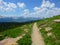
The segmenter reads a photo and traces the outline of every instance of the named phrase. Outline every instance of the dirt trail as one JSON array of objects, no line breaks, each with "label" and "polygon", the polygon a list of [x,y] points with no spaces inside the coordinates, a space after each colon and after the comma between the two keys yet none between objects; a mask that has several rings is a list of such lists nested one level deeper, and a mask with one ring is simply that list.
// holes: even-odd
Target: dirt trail
[{"label": "dirt trail", "polygon": [[32,45],[45,45],[43,38],[41,35],[41,34],[37,26],[37,23],[34,23],[32,30],[32,35],[31,33],[32,41]]},{"label": "dirt trail", "polygon": [[18,45],[17,41],[22,38],[24,38],[22,37],[26,35],[24,34],[22,34],[22,35],[15,38],[11,38],[5,39],[1,41],[0,40],[0,45]]}]

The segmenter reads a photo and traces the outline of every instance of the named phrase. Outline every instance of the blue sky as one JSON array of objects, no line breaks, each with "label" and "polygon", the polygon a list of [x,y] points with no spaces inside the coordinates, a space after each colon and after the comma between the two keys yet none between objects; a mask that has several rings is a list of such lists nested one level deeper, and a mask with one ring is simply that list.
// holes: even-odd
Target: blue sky
[{"label": "blue sky", "polygon": [[47,17],[51,17],[57,15],[59,15],[60,13],[60,0],[0,0],[0,15],[3,17],[10,17],[17,18],[21,16],[26,17],[24,18],[31,17],[40,18]]},{"label": "blue sky", "polygon": [[28,7],[26,8],[30,8],[30,9],[35,7],[36,6],[40,6],[42,0],[5,0],[3,1],[10,2],[14,2],[16,4],[19,2],[23,3],[21,2],[26,3],[24,4]]}]

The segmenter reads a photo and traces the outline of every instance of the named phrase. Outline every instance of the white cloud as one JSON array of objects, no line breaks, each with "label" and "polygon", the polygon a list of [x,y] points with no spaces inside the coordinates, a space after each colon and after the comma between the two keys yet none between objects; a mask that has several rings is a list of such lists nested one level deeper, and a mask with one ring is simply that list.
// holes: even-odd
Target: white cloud
[{"label": "white cloud", "polygon": [[30,13],[28,9],[26,9],[23,11],[24,15],[26,15]]},{"label": "white cloud", "polygon": [[38,7],[34,7],[34,11],[38,12],[39,10],[40,12],[40,8]]},{"label": "white cloud", "polygon": [[17,8],[16,4],[12,3],[9,2],[8,4],[4,3],[6,5],[6,9],[5,7],[4,10],[9,11],[15,11],[13,10]]},{"label": "white cloud", "polygon": [[55,4],[50,2],[49,0],[45,1],[46,0],[43,0],[41,7],[42,8],[46,7],[51,8],[55,7]]},{"label": "white cloud", "polygon": [[17,19],[21,16],[13,15],[0,15],[0,18],[10,18]]},{"label": "white cloud", "polygon": [[[3,0],[0,0],[0,11],[4,10],[3,11],[14,11],[17,7],[18,9],[20,8],[20,9],[25,8],[25,4],[24,3],[17,3],[16,5],[15,3],[11,3],[11,2],[4,2]],[[18,8],[18,7],[20,7]]]},{"label": "white cloud", "polygon": [[2,1],[3,0],[0,0],[0,6]]},{"label": "white cloud", "polygon": [[[22,13],[22,15],[21,13],[18,17],[22,16],[26,18],[29,17],[42,18],[53,17],[51,16],[59,15],[60,13],[60,8],[56,7],[55,8],[55,3],[53,3],[48,0],[43,0],[42,5],[38,7],[37,6],[33,8],[35,9],[32,9],[35,11],[31,13],[29,9],[24,9]],[[25,8],[25,4],[23,3],[17,3],[17,5],[13,3],[5,3],[7,2],[1,3],[0,1],[1,5],[0,3],[0,9],[8,10],[6,11],[12,10],[16,8],[17,8],[18,5],[20,8]],[[16,15],[15,17],[11,16],[9,16],[15,18],[16,20]]]},{"label": "white cloud", "polygon": [[17,5],[21,8],[25,8],[25,4],[23,3],[17,3]]},{"label": "white cloud", "polygon": [[3,9],[8,12],[11,11],[15,11],[11,8],[10,8],[6,7],[8,8],[3,8]]},{"label": "white cloud", "polygon": [[0,0],[0,10],[3,9],[3,0]]},{"label": "white cloud", "polygon": [[[51,3],[49,0],[45,1],[47,0],[43,0],[42,5],[39,7],[35,6],[37,7],[34,7],[34,12],[30,13],[30,10],[26,9],[28,10],[24,10],[24,11],[21,15],[26,18],[29,17],[42,18],[53,17],[51,16],[59,15],[60,13],[60,8],[55,7],[55,3]],[[22,15],[23,14],[25,15]]]},{"label": "white cloud", "polygon": [[35,14],[41,18],[42,17],[46,17],[44,18],[49,17],[51,17],[57,15],[59,15],[60,14],[59,11],[60,13],[60,8],[55,7],[55,3],[51,3],[49,0],[45,1],[47,0],[43,0],[42,5],[39,7],[34,7]]},{"label": "white cloud", "polygon": [[8,7],[11,8],[17,8],[16,4],[12,3],[9,2]]},{"label": "white cloud", "polygon": [[0,0],[0,10],[3,11],[1,10],[6,11],[12,11],[17,8],[17,5],[13,3],[7,2],[9,3],[2,1],[4,0]]},{"label": "white cloud", "polygon": [[25,17],[23,18],[29,17],[30,13],[30,10],[28,9],[24,9],[26,10],[23,10],[22,14],[19,16]]}]

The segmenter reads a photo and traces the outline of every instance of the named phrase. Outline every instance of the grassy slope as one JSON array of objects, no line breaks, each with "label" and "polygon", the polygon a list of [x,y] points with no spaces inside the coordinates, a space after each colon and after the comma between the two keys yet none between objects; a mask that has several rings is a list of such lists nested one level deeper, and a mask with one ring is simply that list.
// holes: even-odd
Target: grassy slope
[{"label": "grassy slope", "polygon": [[23,27],[25,27],[18,23],[0,23],[0,40],[4,39],[6,37],[13,37],[14,38],[21,35],[23,32],[24,34],[24,29],[20,28]]},{"label": "grassy slope", "polygon": [[31,37],[32,27],[33,23],[30,24],[29,23],[27,27],[28,29],[29,30],[23,38],[18,41],[18,45],[31,45],[32,42]]},{"label": "grassy slope", "polygon": [[[31,45],[32,42],[31,37],[32,28],[33,22],[30,22],[26,23],[3,23],[5,24],[1,23],[0,24],[0,40],[4,39],[6,37],[13,37],[14,38],[21,35],[22,34],[26,33],[26,35],[21,39],[17,41],[18,45]],[[24,29],[28,29],[28,32],[25,32]],[[2,36],[1,37],[1,35],[2,35]]]},{"label": "grassy slope", "polygon": [[[46,45],[60,45],[60,23],[57,23],[52,20],[59,19],[60,19],[60,14],[59,16],[55,16],[51,18],[49,18],[42,20],[38,21],[38,27],[41,28],[39,27],[43,28],[40,30],[44,38],[44,40],[46,43]],[[47,34],[47,32],[45,30],[46,27],[51,27],[53,29],[48,32],[52,32],[55,37],[54,39],[53,36],[48,37]],[[44,25],[46,26],[41,26]]]},{"label": "grassy slope", "polygon": [[4,39],[6,37],[13,37],[14,38],[21,35],[21,34],[26,33],[24,30],[25,29],[29,29],[29,25],[33,24],[31,23],[12,23],[8,22],[10,23],[0,23],[0,40]]},{"label": "grassy slope", "polygon": [[[46,45],[60,45],[60,23],[57,23],[53,22],[53,20],[58,19],[60,19],[60,16],[54,16],[56,17],[49,18],[42,20],[41,20],[37,22],[38,24],[39,29],[41,27],[43,29],[40,30],[44,38],[44,40],[46,43]],[[28,29],[29,30],[28,33],[26,33],[26,35],[20,40],[18,42],[19,45],[31,45],[32,41],[31,40],[31,35],[32,27],[33,23],[28,23],[21,25],[23,24],[11,24],[7,23],[9,24],[4,24],[4,25],[3,27],[0,23],[0,35],[3,35],[1,36],[3,37],[0,36],[0,40],[2,38],[9,37],[16,37],[26,32],[23,31],[25,30],[23,29]],[[50,27],[52,28],[52,30],[48,32],[52,32],[55,36],[56,38],[49,37],[47,36],[47,32],[45,31],[45,27]],[[43,25],[47,25],[44,27],[41,25]],[[7,25],[7,26],[6,27],[6,25]],[[57,40],[57,41],[56,42],[56,40]]]}]

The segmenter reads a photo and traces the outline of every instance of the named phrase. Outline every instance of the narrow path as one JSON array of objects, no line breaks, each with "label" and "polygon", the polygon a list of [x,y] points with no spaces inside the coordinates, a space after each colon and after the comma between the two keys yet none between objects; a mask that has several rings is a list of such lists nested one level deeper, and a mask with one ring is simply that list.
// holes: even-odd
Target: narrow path
[{"label": "narrow path", "polygon": [[34,23],[32,30],[32,35],[31,33],[32,41],[32,45],[45,45],[43,38],[41,35],[41,34],[37,26],[37,23]]},{"label": "narrow path", "polygon": [[21,39],[22,38],[24,38],[22,37],[26,35],[24,34],[22,34],[22,35],[15,38],[11,38],[5,39],[1,41],[0,40],[0,45],[18,45],[17,41]]}]

